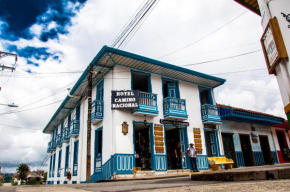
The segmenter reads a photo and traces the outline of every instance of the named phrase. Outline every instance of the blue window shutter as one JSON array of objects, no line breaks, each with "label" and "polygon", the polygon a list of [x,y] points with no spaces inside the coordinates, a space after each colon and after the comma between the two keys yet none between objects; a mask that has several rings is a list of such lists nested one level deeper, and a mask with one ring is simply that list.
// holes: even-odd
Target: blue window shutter
[{"label": "blue window shutter", "polygon": [[75,141],[74,146],[74,158],[73,163],[74,161],[73,166],[73,176],[76,176],[77,175],[78,165],[78,151],[79,141],[77,141],[79,140]]},{"label": "blue window shutter", "polygon": [[65,166],[64,175],[67,176],[69,161],[69,146],[70,148],[69,144],[66,148],[65,164]]},{"label": "blue window shutter", "polygon": [[61,169],[61,160],[62,156],[61,158],[62,154],[62,150],[60,150],[59,153],[58,166],[57,176],[60,177],[60,174],[59,169]]}]

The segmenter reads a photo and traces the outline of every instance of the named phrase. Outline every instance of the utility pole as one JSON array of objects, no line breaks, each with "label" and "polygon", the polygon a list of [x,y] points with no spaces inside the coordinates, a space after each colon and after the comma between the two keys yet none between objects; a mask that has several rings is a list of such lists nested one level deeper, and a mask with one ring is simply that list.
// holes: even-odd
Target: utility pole
[{"label": "utility pole", "polygon": [[88,111],[87,128],[87,151],[86,176],[86,182],[89,183],[91,182],[91,121],[92,103],[92,87],[93,69],[93,65],[91,62],[90,65],[88,73]]}]

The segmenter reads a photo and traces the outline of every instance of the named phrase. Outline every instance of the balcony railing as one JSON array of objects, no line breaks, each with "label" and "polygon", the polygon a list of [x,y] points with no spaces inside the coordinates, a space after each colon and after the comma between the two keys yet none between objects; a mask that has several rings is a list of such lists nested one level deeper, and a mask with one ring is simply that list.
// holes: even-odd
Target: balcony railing
[{"label": "balcony railing", "polygon": [[70,130],[70,136],[74,137],[79,135],[79,129],[80,125],[79,120],[72,120],[71,123],[70,128],[71,132]]},{"label": "balcony railing", "polygon": [[99,100],[94,100],[92,103],[92,113],[91,117],[92,119],[92,123],[95,124],[103,120],[104,111],[103,110],[103,101]]},{"label": "balcony railing", "polygon": [[221,123],[221,120],[218,108],[216,105],[204,104],[201,107],[201,111],[202,119],[203,123]]},{"label": "balcony railing", "polygon": [[69,142],[70,138],[70,129],[68,128],[64,128],[63,133],[62,141],[65,142]]},{"label": "balcony railing", "polygon": [[188,118],[186,107],[186,101],[185,99],[181,99],[168,97],[163,100],[164,112],[164,118],[167,119],[179,119],[184,120]]},{"label": "balcony railing", "polygon": [[58,134],[56,138],[56,145],[58,146],[62,146],[62,138],[61,134]]},{"label": "balcony railing", "polygon": [[139,109],[133,110],[132,109],[132,114],[135,115],[141,115],[156,116],[158,115],[157,98],[157,94],[152,93],[142,92],[139,91]]},{"label": "balcony railing", "polygon": [[51,149],[52,151],[56,150],[56,141],[54,140],[52,141],[51,142]]}]

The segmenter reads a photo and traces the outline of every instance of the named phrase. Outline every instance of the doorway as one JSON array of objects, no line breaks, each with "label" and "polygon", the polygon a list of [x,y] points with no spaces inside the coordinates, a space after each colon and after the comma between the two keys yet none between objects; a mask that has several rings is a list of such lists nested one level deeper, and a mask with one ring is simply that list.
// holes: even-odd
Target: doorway
[{"label": "doorway", "polygon": [[280,149],[282,155],[283,161],[289,161],[288,156],[288,152],[289,150],[287,146],[286,138],[284,132],[285,131],[280,131],[276,130],[276,132],[277,136]]},{"label": "doorway", "polygon": [[222,133],[222,137],[224,149],[224,153],[226,158],[231,159],[234,161],[234,167],[237,167],[237,165],[235,151],[233,140],[233,134],[226,133]]},{"label": "doorway", "polygon": [[264,160],[265,164],[269,165],[274,164],[272,157],[269,143],[268,138],[268,136],[265,136],[259,135],[260,144],[263,155]]},{"label": "doorway", "polygon": [[251,166],[255,165],[253,163],[253,154],[250,141],[250,136],[248,135],[240,135],[240,140],[242,152],[244,160],[245,166]]},{"label": "doorway", "polygon": [[151,150],[152,148],[151,143],[150,128],[151,126],[150,125],[138,124],[134,124],[134,128],[135,146],[135,157],[136,169],[139,170],[152,170],[152,160],[151,162],[152,156]]},{"label": "doorway", "polygon": [[[185,154],[186,150],[188,146],[186,136],[186,128],[180,128],[170,127],[166,127],[166,150],[167,154],[168,170],[174,170],[182,168],[182,169],[186,169],[187,167],[187,161],[188,163],[187,157]],[[184,154],[180,163],[178,165],[177,159],[175,153],[176,148],[178,143],[180,143],[181,150],[183,154]]]},{"label": "doorway", "polygon": [[207,130],[205,131],[206,141],[206,145],[207,153],[208,157],[215,157],[219,156],[219,152],[217,136],[217,132],[214,130]]}]

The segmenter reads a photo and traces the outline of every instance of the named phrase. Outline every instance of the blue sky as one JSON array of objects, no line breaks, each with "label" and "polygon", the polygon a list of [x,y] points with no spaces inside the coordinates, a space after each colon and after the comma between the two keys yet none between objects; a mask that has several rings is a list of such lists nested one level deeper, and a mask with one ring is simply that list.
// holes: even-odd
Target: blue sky
[{"label": "blue sky", "polygon": [[[109,45],[144,0],[17,0],[0,0],[0,50],[19,54],[16,69],[13,73],[9,70],[1,71],[0,78],[0,103],[14,103],[20,106],[17,110],[0,106],[0,161],[5,172],[14,172],[17,165],[23,162],[28,162],[34,168],[41,163],[46,155],[46,148],[50,136],[41,132],[56,110],[60,103],[56,102],[64,99],[67,93],[67,88],[71,88],[80,76],[80,72],[85,68],[104,45]],[[230,59],[199,65],[190,66],[187,68],[208,74],[224,73],[217,76],[228,80],[223,86],[215,89],[215,98],[218,103],[264,112],[284,117],[283,106],[275,77],[268,75],[262,51],[255,51],[261,49],[259,41],[263,32],[260,22],[261,18],[255,14],[248,11],[237,19],[220,30],[197,42],[193,43],[246,11],[244,7],[231,0],[221,0],[217,1],[209,0],[198,1],[188,0],[161,0],[131,40],[123,49],[130,52],[156,59],[192,43],[192,45],[159,60],[177,65],[182,65],[196,63],[228,57],[254,51],[255,53]],[[240,73],[226,74],[228,72],[250,70],[260,68],[265,68],[258,71]],[[11,65],[14,61],[1,59],[0,64]],[[8,112],[16,112],[11,114],[4,114]]]},{"label": "blue sky", "polygon": [[[21,38],[26,39],[32,39],[37,35],[30,31],[30,27],[34,25],[40,25],[44,26],[41,33],[39,37],[38,37],[41,41],[46,42],[50,39],[58,39],[59,34],[68,34],[67,27],[71,25],[71,18],[75,16],[78,11],[82,8],[86,0],[27,0],[23,1],[15,0],[0,0],[0,19],[4,22],[2,25],[1,35],[1,39],[4,39],[12,41],[16,41]],[[42,56],[45,61],[50,55],[55,59],[60,58],[54,53],[48,53],[46,47],[37,48],[31,47],[27,47],[19,49],[16,45],[8,45],[4,48],[11,52],[17,52],[19,56],[28,58],[32,56],[39,58]],[[47,28],[53,21],[54,27]],[[32,62],[28,60],[28,63],[30,64],[39,65]]]}]

